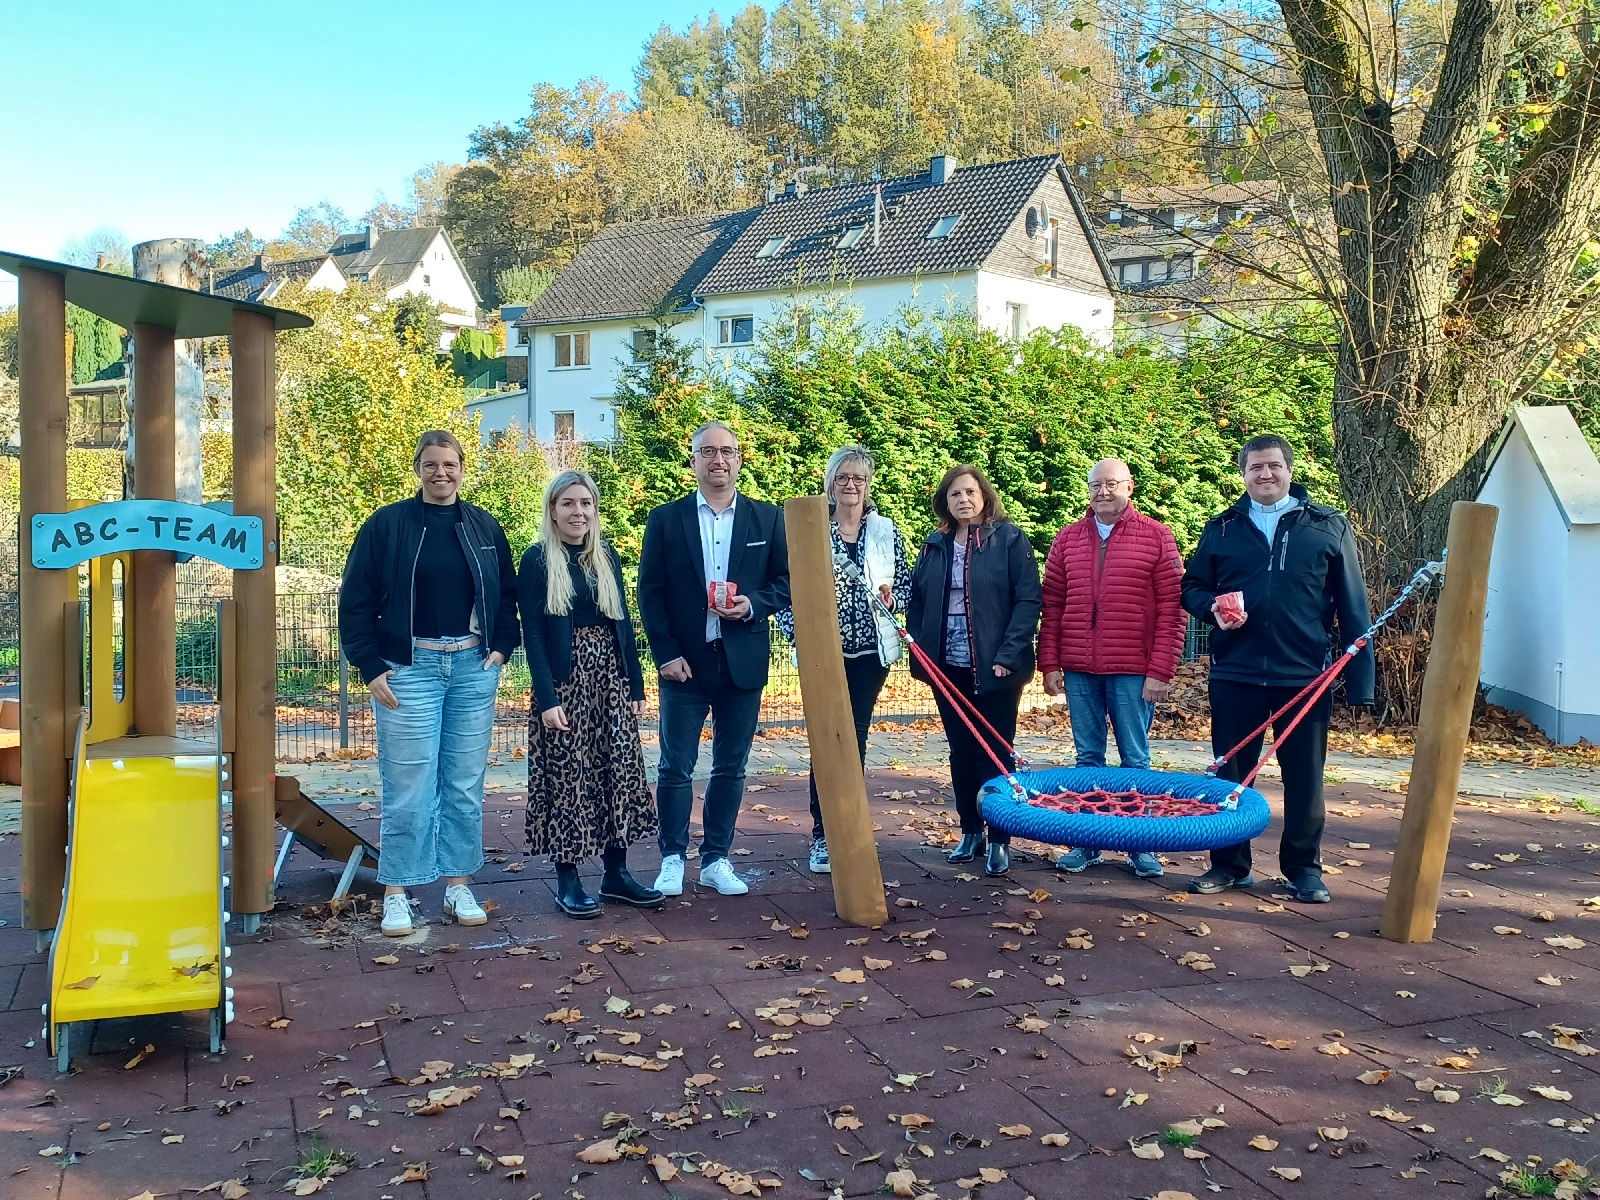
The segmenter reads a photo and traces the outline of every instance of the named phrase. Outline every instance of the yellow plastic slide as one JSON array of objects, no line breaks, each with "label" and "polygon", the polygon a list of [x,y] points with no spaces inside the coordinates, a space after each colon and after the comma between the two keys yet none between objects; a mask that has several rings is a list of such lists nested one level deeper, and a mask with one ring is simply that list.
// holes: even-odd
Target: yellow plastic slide
[{"label": "yellow plastic slide", "polygon": [[63,1072],[69,1065],[68,1027],[77,1021],[204,1009],[212,1009],[212,1050],[220,1051],[225,1012],[225,961],[219,757],[213,755],[125,758],[86,758],[80,743],[73,784],[67,872],[63,905],[50,957],[51,983],[48,1013],[51,1050]]}]

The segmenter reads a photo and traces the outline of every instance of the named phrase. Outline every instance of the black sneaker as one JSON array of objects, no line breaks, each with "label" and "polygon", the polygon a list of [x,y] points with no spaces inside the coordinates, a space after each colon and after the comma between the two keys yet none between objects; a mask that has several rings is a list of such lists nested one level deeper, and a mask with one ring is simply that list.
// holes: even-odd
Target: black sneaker
[{"label": "black sneaker", "polygon": [[1196,894],[1212,894],[1234,889],[1245,889],[1254,886],[1253,876],[1248,873],[1242,877],[1236,877],[1225,869],[1218,867],[1214,867],[1188,883],[1188,892]]},{"label": "black sneaker", "polygon": [[1288,881],[1285,888],[1295,901],[1308,904],[1331,902],[1331,894],[1320,878],[1316,876],[1309,876],[1297,881]]}]

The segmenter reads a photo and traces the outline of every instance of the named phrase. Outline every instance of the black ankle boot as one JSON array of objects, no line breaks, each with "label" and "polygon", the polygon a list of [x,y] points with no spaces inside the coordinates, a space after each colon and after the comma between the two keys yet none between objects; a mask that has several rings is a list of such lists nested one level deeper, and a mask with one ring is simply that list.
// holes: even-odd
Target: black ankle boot
[{"label": "black ankle boot", "polygon": [[985,874],[991,877],[1002,876],[1008,872],[1010,863],[1009,850],[1009,844],[991,841],[988,846]]},{"label": "black ankle boot", "polygon": [[980,854],[984,853],[986,845],[986,835],[982,832],[972,834],[963,834],[960,842],[947,856],[947,861],[953,863],[968,862],[972,861]]},{"label": "black ankle boot", "polygon": [[559,909],[573,919],[591,919],[600,916],[602,911],[600,904],[585,892],[579,879],[576,864],[556,864],[557,883],[556,902]]},{"label": "black ankle boot", "polygon": [[640,908],[659,908],[663,902],[663,893],[641,884],[632,877],[626,865],[626,847],[608,847],[603,852],[604,872],[600,889],[600,896],[603,900],[621,903]]}]

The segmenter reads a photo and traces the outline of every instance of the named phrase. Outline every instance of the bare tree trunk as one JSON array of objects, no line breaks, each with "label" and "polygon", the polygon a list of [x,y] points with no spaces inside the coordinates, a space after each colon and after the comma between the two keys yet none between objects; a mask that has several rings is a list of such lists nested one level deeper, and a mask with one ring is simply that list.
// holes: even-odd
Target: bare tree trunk
[{"label": "bare tree trunk", "polygon": [[[200,338],[175,342],[175,419],[177,500],[197,504],[202,502],[201,424],[204,414],[204,379]],[[132,247],[134,278],[195,290],[201,289],[204,270],[204,243],[196,239],[169,238],[143,242]],[[131,386],[133,374],[130,368],[128,440],[126,460],[130,478],[134,459],[132,408],[140,401]]]}]

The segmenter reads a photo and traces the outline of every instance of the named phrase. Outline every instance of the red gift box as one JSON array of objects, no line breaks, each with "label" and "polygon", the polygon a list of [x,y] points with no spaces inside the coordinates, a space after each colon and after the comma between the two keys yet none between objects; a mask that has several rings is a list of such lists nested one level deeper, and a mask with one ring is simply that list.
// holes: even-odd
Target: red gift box
[{"label": "red gift box", "polygon": [[730,582],[713,582],[708,584],[708,604],[712,609],[723,610],[727,609],[737,594],[737,583]]},{"label": "red gift box", "polygon": [[1235,623],[1244,619],[1246,615],[1243,602],[1243,591],[1235,591],[1219,594],[1216,599],[1215,610],[1217,615],[1230,623]]}]

